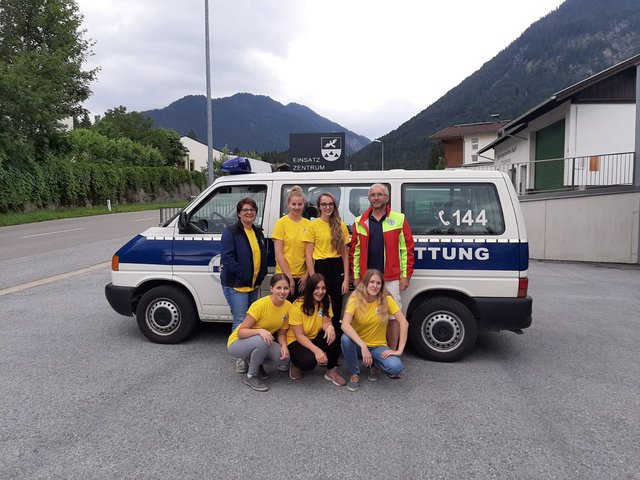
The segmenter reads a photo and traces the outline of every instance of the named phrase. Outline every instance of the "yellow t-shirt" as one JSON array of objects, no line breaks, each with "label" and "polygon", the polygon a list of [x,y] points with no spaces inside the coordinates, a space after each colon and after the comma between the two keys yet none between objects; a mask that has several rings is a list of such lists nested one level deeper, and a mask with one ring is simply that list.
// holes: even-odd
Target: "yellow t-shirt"
[{"label": "yellow t-shirt", "polygon": [[[387,345],[386,335],[387,331],[388,318],[382,318],[377,314],[379,302],[373,302],[366,304],[366,309],[363,316],[356,316],[355,312],[356,308],[356,304],[354,295],[350,295],[345,311],[353,315],[351,324],[365,344],[370,347],[381,346]],[[401,309],[390,294],[386,297],[389,315],[393,315]]]},{"label": "yellow t-shirt", "polygon": [[[310,222],[307,218],[303,218],[299,221],[293,221],[287,214],[276,221],[273,232],[273,239],[281,240],[283,243],[283,254],[289,266],[291,274],[295,278],[300,278],[306,273],[305,250],[305,244],[302,239],[304,231]],[[280,273],[283,271],[277,263],[275,273]]]},{"label": "yellow t-shirt", "polygon": [[[282,306],[275,306],[271,300],[270,295],[259,299],[252,304],[246,313],[256,320],[256,322],[253,328],[258,329],[262,328],[272,333],[276,332],[286,324],[291,303],[285,300]],[[240,325],[230,334],[227,344],[227,348],[238,339],[238,332]]]},{"label": "yellow t-shirt", "polygon": [[[309,340],[313,340],[322,330],[322,323],[324,316],[323,309],[316,304],[313,314],[310,316],[305,314],[302,309],[303,302],[299,299],[294,302],[289,312],[289,317],[288,324],[289,328],[287,332],[287,344],[291,344],[296,338],[291,325],[302,325],[303,327],[304,334]],[[328,318],[334,317],[330,302],[329,305]]]},{"label": "yellow t-shirt", "polygon": [[[245,233],[247,236],[251,247],[253,260],[253,275],[251,283],[254,286],[259,273],[261,262],[261,255],[259,246],[255,232],[252,228],[248,229],[244,228]],[[237,287],[233,289],[242,293],[250,292],[254,290],[254,287]]]},{"label": "yellow t-shirt", "polygon": [[[302,239],[305,242],[310,242],[314,244],[313,257],[314,260],[341,257],[331,245],[331,232],[329,223],[319,218],[317,218],[309,223],[307,227]],[[349,243],[349,235],[348,230],[344,222],[341,222],[341,227],[343,235],[343,240],[345,244]]]}]

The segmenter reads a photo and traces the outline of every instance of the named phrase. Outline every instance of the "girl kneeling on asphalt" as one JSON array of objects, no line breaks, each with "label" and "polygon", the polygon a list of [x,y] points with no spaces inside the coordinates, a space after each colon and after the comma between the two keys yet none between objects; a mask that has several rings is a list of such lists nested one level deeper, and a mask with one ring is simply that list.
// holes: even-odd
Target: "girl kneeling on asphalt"
[{"label": "girl kneeling on asphalt", "polygon": [[320,274],[316,273],[307,280],[303,291],[303,295],[294,302],[290,310],[289,319],[289,328],[287,332],[287,341],[291,358],[289,375],[292,380],[299,380],[302,376],[302,371],[310,371],[318,365],[327,366],[324,378],[337,386],[342,386],[346,383],[345,379],[341,376],[336,367],[340,351],[340,347],[332,321],[333,313],[329,297],[326,293],[326,286],[324,277]]},{"label": "girl kneeling on asphalt", "polygon": [[[360,372],[360,357],[365,367],[370,367],[369,380],[376,381],[379,377],[378,368],[382,369],[390,378],[400,378],[403,368],[400,356],[403,352],[407,340],[408,324],[406,318],[393,298],[384,287],[384,281],[382,273],[375,269],[369,269],[349,299],[347,304],[342,322],[342,330],[344,334],[341,340],[341,345],[344,358],[351,375],[347,385],[348,391],[355,391],[359,388]],[[400,333],[398,349],[393,351],[387,344],[386,335],[389,315],[393,315],[398,322]]]},{"label": "girl kneeling on asphalt", "polygon": [[[262,363],[268,363],[278,367],[286,368],[289,356],[289,352],[286,341],[286,324],[291,303],[286,300],[290,290],[290,281],[286,274],[279,273],[272,277],[270,283],[270,295],[259,299],[250,306],[243,322],[233,331],[228,340],[227,346],[230,353],[237,358],[249,358],[249,366],[245,383],[254,390],[262,392],[269,390],[268,385],[263,382],[269,378]],[[277,343],[273,337],[277,331]]]}]

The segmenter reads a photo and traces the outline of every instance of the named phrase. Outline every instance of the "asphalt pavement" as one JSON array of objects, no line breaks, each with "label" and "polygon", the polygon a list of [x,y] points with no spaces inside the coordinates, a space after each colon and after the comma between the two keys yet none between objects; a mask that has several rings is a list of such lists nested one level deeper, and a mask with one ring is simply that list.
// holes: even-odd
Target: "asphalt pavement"
[{"label": "asphalt pavement", "polygon": [[[534,299],[534,325],[521,336],[508,332],[481,335],[476,349],[461,362],[449,364],[424,361],[411,352],[405,354],[406,376],[396,381],[384,377],[374,384],[365,379],[359,392],[351,393],[324,380],[319,370],[294,383],[284,374],[272,371],[271,390],[262,394],[246,388],[225,347],[229,325],[202,325],[191,339],[179,345],[158,345],[148,342],[138,330],[134,319],[119,316],[108,307],[103,290],[110,277],[106,268],[0,297],[0,357],[2,413],[0,417],[0,479],[196,479],[219,478],[486,479],[639,479],[640,473],[640,372],[638,365],[640,269],[636,266],[604,265],[532,261],[530,292]],[[30,270],[47,259],[36,254],[23,256],[11,268]],[[103,247],[86,245],[87,251],[112,248],[105,239]]]}]

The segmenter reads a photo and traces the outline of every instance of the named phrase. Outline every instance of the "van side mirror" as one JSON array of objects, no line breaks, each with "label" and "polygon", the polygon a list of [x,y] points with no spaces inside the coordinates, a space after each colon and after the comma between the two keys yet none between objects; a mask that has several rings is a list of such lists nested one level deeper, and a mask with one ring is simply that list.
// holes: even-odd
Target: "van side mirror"
[{"label": "van side mirror", "polygon": [[188,222],[187,212],[181,211],[179,216],[178,223],[178,227],[180,232],[184,232],[187,228]]}]

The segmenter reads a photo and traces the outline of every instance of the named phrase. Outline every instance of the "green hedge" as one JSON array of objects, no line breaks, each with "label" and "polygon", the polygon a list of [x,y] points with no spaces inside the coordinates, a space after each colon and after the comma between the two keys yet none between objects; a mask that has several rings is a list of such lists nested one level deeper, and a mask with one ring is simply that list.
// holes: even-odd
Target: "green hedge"
[{"label": "green hedge", "polygon": [[57,159],[52,159],[25,169],[0,166],[0,213],[20,212],[30,205],[38,208],[84,206],[88,204],[104,204],[108,198],[113,202],[123,202],[128,194],[142,191],[152,196],[163,190],[170,193],[178,191],[181,187],[190,185],[202,190],[206,185],[206,177],[203,173],[193,172],[171,167],[121,167],[106,163],[74,162]]}]

